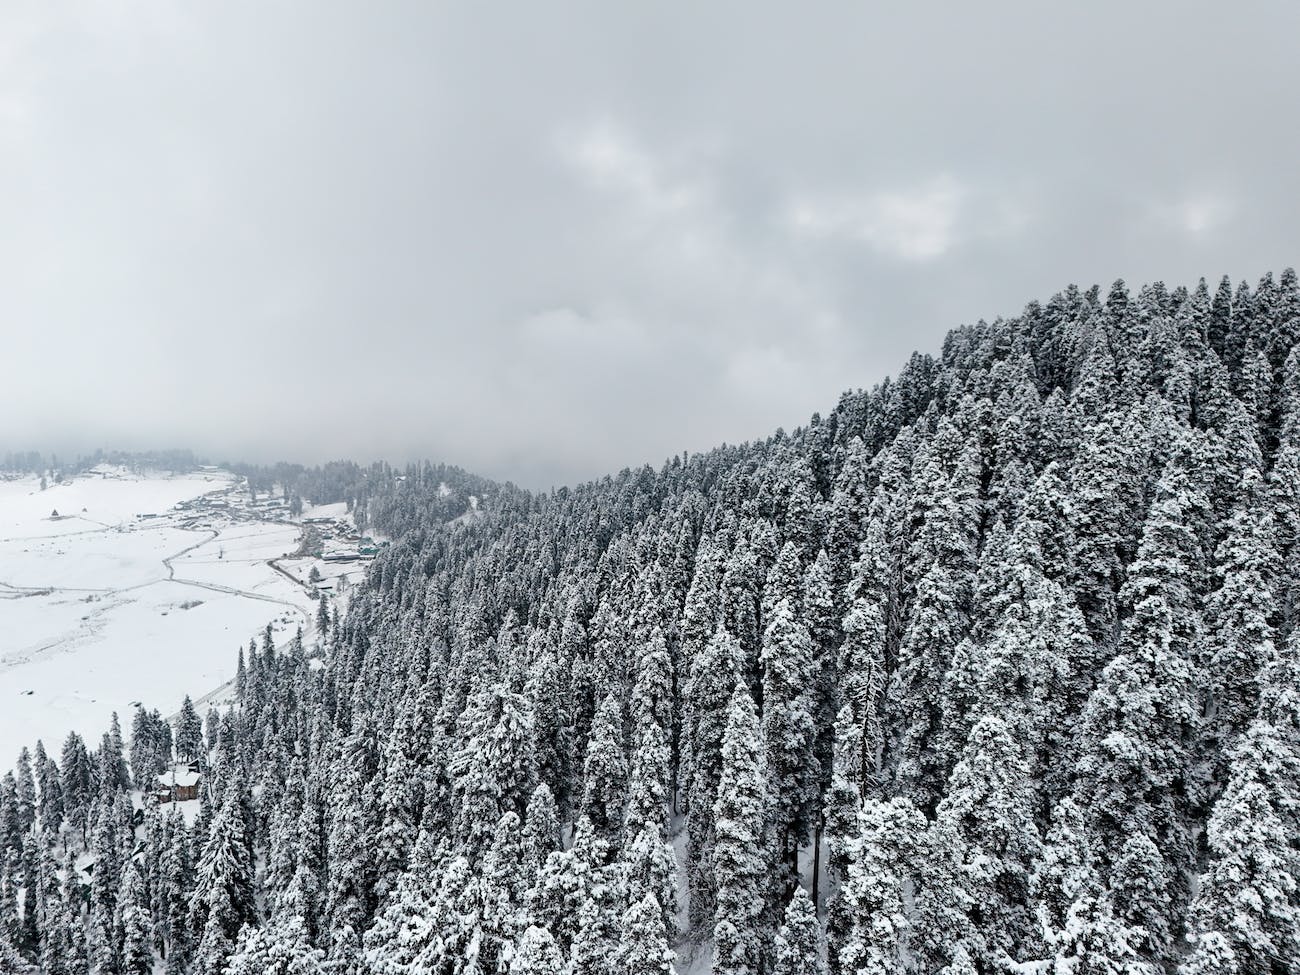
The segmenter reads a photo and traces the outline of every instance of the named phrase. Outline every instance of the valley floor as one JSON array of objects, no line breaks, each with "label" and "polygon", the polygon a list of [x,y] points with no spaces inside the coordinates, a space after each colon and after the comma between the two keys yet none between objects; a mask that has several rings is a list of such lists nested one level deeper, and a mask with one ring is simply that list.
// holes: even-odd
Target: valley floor
[{"label": "valley floor", "polygon": [[[96,742],[115,710],[127,732],[136,702],[171,714],[186,695],[218,689],[232,678],[238,648],[271,626],[277,645],[288,642],[301,625],[308,639],[314,628],[317,589],[307,581],[313,565],[324,578],[321,587],[333,591],[339,577],[359,576],[365,565],[289,557],[298,549],[302,526],[272,501],[253,502],[235,475],[215,468],[184,475],[136,474],[107,465],[42,491],[37,477],[0,481],[0,756],[11,758],[40,739],[54,756],[70,730]],[[304,511],[303,515],[347,526],[342,504]]]}]

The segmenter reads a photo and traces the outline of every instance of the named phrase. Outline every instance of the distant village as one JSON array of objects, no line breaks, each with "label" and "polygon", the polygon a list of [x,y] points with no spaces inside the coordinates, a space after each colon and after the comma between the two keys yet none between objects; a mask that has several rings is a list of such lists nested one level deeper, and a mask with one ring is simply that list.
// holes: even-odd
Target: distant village
[{"label": "distant village", "polygon": [[[176,525],[189,529],[216,529],[231,521],[272,521],[303,526],[303,536],[299,551],[291,554],[303,557],[314,556],[328,563],[354,564],[371,561],[387,543],[359,534],[348,515],[318,515],[294,517],[289,499],[278,495],[251,497],[243,487],[233,487],[225,491],[213,493],[179,503],[176,507]],[[203,473],[221,473],[220,468],[199,468]],[[140,519],[157,517],[157,514],[139,514]]]}]

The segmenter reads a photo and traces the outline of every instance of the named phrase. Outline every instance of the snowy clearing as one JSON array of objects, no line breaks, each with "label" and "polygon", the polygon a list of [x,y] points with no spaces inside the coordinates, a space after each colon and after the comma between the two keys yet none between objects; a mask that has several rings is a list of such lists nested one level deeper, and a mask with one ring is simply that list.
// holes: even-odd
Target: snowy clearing
[{"label": "snowy clearing", "polygon": [[[251,505],[234,474],[134,475],[120,468],[103,467],[42,491],[36,477],[0,481],[0,755],[12,756],[38,739],[56,756],[68,731],[76,730],[93,745],[116,710],[126,731],[136,702],[172,714],[187,692],[197,700],[232,678],[238,648],[271,625],[278,646],[290,640],[299,626],[311,634],[317,602],[307,578],[314,563],[323,575],[360,577],[365,566],[334,567],[310,558],[293,560],[293,572],[278,567],[278,559],[297,550],[301,527]],[[320,514],[342,515],[329,505]]]}]

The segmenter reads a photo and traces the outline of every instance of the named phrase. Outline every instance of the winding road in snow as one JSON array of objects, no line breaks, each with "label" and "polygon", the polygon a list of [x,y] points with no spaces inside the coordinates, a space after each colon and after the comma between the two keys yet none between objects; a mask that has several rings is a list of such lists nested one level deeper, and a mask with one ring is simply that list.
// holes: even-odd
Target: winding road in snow
[{"label": "winding road in snow", "polygon": [[301,631],[313,655],[317,638],[315,587],[305,583],[312,559],[276,560],[297,548],[301,524],[254,500],[228,475],[172,479],[114,469],[73,481],[56,500],[63,517],[49,521],[53,501],[37,492],[34,482],[0,480],[0,744],[0,757],[43,739],[48,746],[74,731],[89,740],[103,732],[113,712],[127,716],[138,701],[173,710],[188,693],[201,709],[226,706],[233,696],[234,650],[271,627],[273,644],[284,652]]},{"label": "winding road in snow", "polygon": [[[303,619],[303,636],[309,636],[314,629],[315,618],[307,609],[290,601],[231,586],[177,577],[173,562],[219,539],[221,533],[214,529],[189,528],[175,525],[157,525],[142,530],[172,530],[203,533],[208,536],[160,560],[167,572],[166,576],[129,586],[99,588],[47,586],[25,586],[0,579],[0,599],[16,599],[60,593],[94,595],[111,598],[166,582],[278,605],[293,610]],[[0,668],[7,668],[27,663],[63,645],[62,639],[19,655],[0,656]],[[67,533],[64,537],[128,530],[123,526],[93,522],[102,527]],[[271,559],[265,562],[268,566],[297,585],[304,585]],[[2,538],[0,542],[44,539],[49,536]],[[254,520],[267,523],[281,523],[259,518]],[[99,612],[105,611],[112,606],[105,606]]]},{"label": "winding road in snow", "polygon": [[[305,622],[304,633],[309,630],[313,621],[312,615],[302,607],[291,602],[262,594],[219,584],[179,578],[175,574],[174,561],[210,543],[220,537],[219,532],[209,529],[211,536],[161,560],[168,571],[168,579],[156,581],[168,581],[216,592],[277,604],[293,609],[303,617]],[[298,581],[274,564],[274,560],[267,560],[267,565],[287,576],[298,585]]]}]

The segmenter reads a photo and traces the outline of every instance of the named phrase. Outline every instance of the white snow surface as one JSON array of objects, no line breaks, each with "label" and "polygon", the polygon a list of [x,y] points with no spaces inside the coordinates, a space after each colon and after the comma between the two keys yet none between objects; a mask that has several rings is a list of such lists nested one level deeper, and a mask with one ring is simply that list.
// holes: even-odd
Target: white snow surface
[{"label": "white snow surface", "polygon": [[[299,560],[291,577],[268,562],[296,550],[300,527],[280,520],[283,512],[257,513],[234,475],[224,472],[139,475],[105,466],[41,492],[37,477],[0,480],[0,767],[7,767],[21,748],[42,739],[48,752],[57,757],[68,731],[78,731],[94,748],[115,710],[127,735],[136,702],[172,715],[187,693],[197,700],[232,678],[238,649],[271,624],[277,646],[289,641],[300,625],[310,637],[317,602],[309,587],[296,581],[310,570]],[[206,495],[225,504],[195,502]]]},{"label": "white snow surface", "polygon": [[191,771],[189,767],[184,765],[173,765],[170,769],[157,775],[157,779],[160,784],[165,786],[186,787],[192,787],[200,782],[200,775],[196,772]]}]

